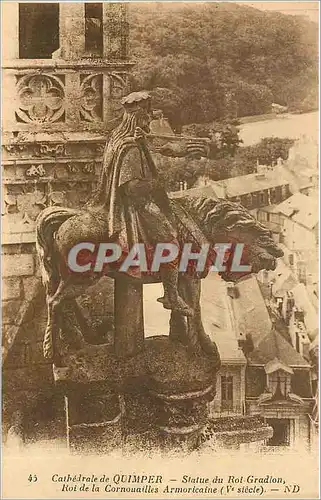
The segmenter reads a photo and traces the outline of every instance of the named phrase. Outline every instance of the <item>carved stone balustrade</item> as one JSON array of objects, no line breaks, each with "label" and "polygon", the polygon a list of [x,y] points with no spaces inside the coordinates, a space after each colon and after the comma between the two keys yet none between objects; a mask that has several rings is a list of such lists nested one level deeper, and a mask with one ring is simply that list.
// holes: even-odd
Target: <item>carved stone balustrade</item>
[{"label": "carved stone balustrade", "polygon": [[121,97],[128,92],[128,72],[133,63],[127,62],[114,63],[103,60],[83,60],[77,61],[45,60],[16,60],[4,63],[3,70],[3,84],[5,91],[3,102],[4,129],[16,131],[23,130],[49,131],[98,129],[103,130],[113,128],[121,115]]},{"label": "carved stone balustrade", "polygon": [[[84,130],[93,126],[101,130],[112,127],[120,111],[120,98],[128,92],[128,73],[133,64],[128,59],[128,28],[126,4],[112,3],[91,4],[66,2],[58,4],[53,11],[51,6],[40,5],[6,4],[3,8],[3,15],[5,30],[5,42],[3,48],[3,128],[10,131],[27,130],[27,131]],[[51,37],[58,40],[56,45],[47,37],[44,27],[52,30],[54,24],[56,28]]]}]

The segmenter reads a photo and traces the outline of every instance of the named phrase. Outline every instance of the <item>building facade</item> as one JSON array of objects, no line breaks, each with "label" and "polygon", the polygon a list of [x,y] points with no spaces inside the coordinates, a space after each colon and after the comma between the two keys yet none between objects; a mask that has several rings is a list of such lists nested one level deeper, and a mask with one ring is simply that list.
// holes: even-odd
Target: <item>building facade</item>
[{"label": "building facade", "polygon": [[[105,2],[97,3],[27,3],[5,2],[2,6],[3,32],[2,130],[3,134],[2,157],[2,247],[3,291],[2,298],[3,320],[3,362],[4,428],[20,419],[22,414],[35,426],[40,413],[47,407],[48,427],[55,418],[54,412],[63,406],[55,391],[51,364],[43,360],[42,345],[47,315],[45,295],[38,266],[35,244],[35,225],[38,214],[47,206],[81,207],[89,198],[100,176],[105,145],[111,130],[120,122],[123,112],[121,98],[130,92],[129,75],[133,63],[129,60],[129,39],[128,4]],[[89,341],[105,340],[112,331],[113,313],[109,307],[112,302],[113,290],[108,287],[98,291],[100,299],[95,298],[95,308],[87,295],[80,300],[83,317],[90,333]],[[183,157],[207,155],[207,140],[177,137],[162,123],[155,122],[156,132],[148,137],[152,151],[164,145],[167,153]]]}]

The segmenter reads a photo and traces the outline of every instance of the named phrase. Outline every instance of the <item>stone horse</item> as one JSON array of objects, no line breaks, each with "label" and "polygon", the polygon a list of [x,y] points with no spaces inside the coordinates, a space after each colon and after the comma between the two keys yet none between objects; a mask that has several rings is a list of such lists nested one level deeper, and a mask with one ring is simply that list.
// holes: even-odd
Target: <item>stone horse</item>
[{"label": "stone horse", "polygon": [[[93,276],[68,274],[64,265],[69,251],[77,243],[85,241],[98,242],[107,241],[106,231],[108,214],[98,209],[85,209],[81,210],[59,207],[48,207],[39,215],[36,227],[36,244],[47,299],[48,319],[43,345],[45,358],[53,360],[56,366],[62,366],[59,343],[75,349],[85,346],[76,298],[82,294],[97,278]],[[243,243],[246,249],[245,256],[242,263],[252,265],[251,272],[256,273],[263,269],[272,270],[276,268],[276,259],[284,254],[273,240],[270,232],[249,213],[243,206],[229,201],[200,197],[194,198],[187,196],[169,200],[177,223],[178,238],[180,245],[193,241],[193,235],[189,234],[183,221],[186,216],[193,219],[203,236],[204,235],[211,247],[218,243]],[[172,311],[170,321],[170,338],[185,345],[190,349],[213,360],[217,367],[219,363],[219,357],[216,346],[205,333],[202,323],[200,305],[201,278],[207,274],[191,276],[181,273],[178,285],[180,295],[194,311],[193,317],[184,317],[177,312]],[[240,276],[228,270],[220,274],[223,280],[236,282]],[[154,282],[160,281],[156,275]]]}]

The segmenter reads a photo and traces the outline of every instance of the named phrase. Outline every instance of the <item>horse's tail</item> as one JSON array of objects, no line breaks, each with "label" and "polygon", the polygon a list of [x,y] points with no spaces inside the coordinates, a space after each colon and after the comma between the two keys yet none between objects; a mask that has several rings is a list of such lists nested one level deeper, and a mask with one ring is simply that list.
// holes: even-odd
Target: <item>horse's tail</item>
[{"label": "horse's tail", "polygon": [[60,207],[48,207],[40,213],[36,222],[36,248],[39,260],[43,282],[47,295],[51,295],[55,292],[60,280],[59,265],[59,259],[54,259],[54,237],[55,233],[64,222],[71,217],[78,214],[79,210]]}]

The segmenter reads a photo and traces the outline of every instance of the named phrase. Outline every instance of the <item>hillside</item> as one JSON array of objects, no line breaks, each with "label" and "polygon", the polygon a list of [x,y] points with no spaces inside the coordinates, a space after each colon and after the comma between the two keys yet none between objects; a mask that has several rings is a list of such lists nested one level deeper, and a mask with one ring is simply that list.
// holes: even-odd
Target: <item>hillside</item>
[{"label": "hillside", "polygon": [[137,62],[133,72],[132,89],[143,88],[155,91],[156,99],[167,114],[176,129],[182,124],[208,122],[230,115],[245,116],[269,112],[272,101],[287,106],[295,110],[305,110],[317,107],[318,65],[318,25],[302,17],[290,16],[275,12],[266,12],[253,8],[230,3],[130,3],[130,42],[131,58]]}]

